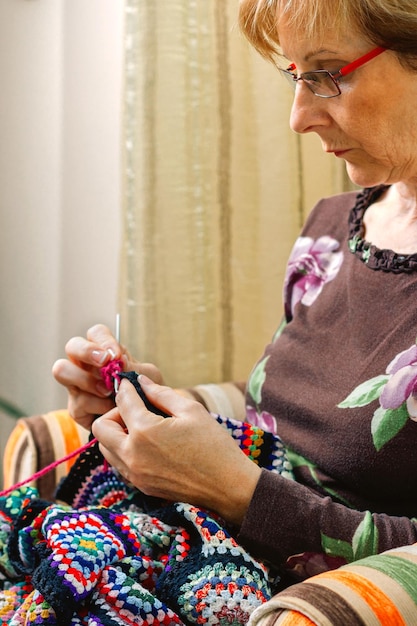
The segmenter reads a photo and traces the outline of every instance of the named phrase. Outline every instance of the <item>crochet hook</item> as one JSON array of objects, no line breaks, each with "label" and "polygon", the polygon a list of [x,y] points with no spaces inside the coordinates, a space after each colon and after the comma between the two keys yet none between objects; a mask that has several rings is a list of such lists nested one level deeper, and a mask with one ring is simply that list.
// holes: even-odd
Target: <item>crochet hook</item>
[{"label": "crochet hook", "polygon": [[[115,331],[115,336],[116,340],[120,345],[120,314],[118,313],[116,314]],[[114,389],[115,393],[117,393],[119,388],[119,381],[117,376],[115,377],[114,378]]]}]

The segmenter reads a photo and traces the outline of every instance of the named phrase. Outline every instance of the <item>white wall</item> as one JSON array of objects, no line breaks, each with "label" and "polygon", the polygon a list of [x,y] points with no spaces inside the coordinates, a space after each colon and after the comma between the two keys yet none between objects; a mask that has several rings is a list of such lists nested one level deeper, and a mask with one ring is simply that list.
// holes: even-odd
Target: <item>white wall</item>
[{"label": "white wall", "polygon": [[66,340],[72,335],[81,334],[96,320],[113,325],[117,308],[117,291],[121,214],[120,170],[123,44],[123,0],[0,0],[0,351],[0,395],[17,404],[29,415],[65,405],[65,394],[51,376],[51,365],[63,354]]}]

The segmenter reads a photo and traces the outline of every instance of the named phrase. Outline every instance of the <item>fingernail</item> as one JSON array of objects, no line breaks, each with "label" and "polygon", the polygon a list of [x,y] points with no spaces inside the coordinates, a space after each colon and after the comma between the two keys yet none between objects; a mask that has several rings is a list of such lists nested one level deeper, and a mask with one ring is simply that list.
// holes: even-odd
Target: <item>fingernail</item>
[{"label": "fingernail", "polygon": [[109,349],[108,347],[107,352],[110,356],[113,361],[116,357],[116,354],[110,347]]},{"label": "fingernail", "polygon": [[153,381],[145,375],[143,374],[139,374],[138,376],[138,380],[141,385],[148,385],[153,384]]},{"label": "fingernail", "polygon": [[93,350],[92,355],[93,360],[100,365],[101,365],[105,362],[108,357],[108,353],[107,351],[97,350]]}]

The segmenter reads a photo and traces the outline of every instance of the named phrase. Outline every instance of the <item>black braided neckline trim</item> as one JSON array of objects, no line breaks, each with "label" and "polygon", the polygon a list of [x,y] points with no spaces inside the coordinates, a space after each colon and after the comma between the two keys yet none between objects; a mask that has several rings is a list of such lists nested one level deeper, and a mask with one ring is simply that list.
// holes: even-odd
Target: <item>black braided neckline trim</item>
[{"label": "black braided neckline trim", "polygon": [[364,234],[363,217],[365,212],[370,205],[378,199],[387,188],[384,184],[377,187],[367,188],[358,194],[356,205],[352,209],[349,216],[349,237],[348,244],[350,251],[371,269],[397,273],[408,272],[412,272],[417,270],[417,253],[409,255],[402,255],[388,249],[380,249],[365,240],[363,236]]}]

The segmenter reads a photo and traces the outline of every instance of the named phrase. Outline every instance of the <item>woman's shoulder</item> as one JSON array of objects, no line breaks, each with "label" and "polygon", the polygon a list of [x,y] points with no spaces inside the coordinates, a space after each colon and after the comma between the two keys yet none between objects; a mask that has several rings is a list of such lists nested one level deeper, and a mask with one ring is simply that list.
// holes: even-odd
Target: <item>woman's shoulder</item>
[{"label": "woman's shoulder", "polygon": [[357,204],[362,191],[359,190],[340,193],[329,197],[325,197],[318,201],[312,209],[305,223],[303,230],[303,235],[307,235],[316,236],[320,234],[330,234],[338,238],[345,237],[348,231],[348,222],[349,216]]},{"label": "woman's shoulder", "polygon": [[314,205],[306,221],[306,225],[311,221],[321,219],[331,219],[332,217],[337,220],[342,215],[347,215],[354,209],[358,202],[359,197],[363,194],[363,190],[356,191],[347,191],[323,198]]}]

